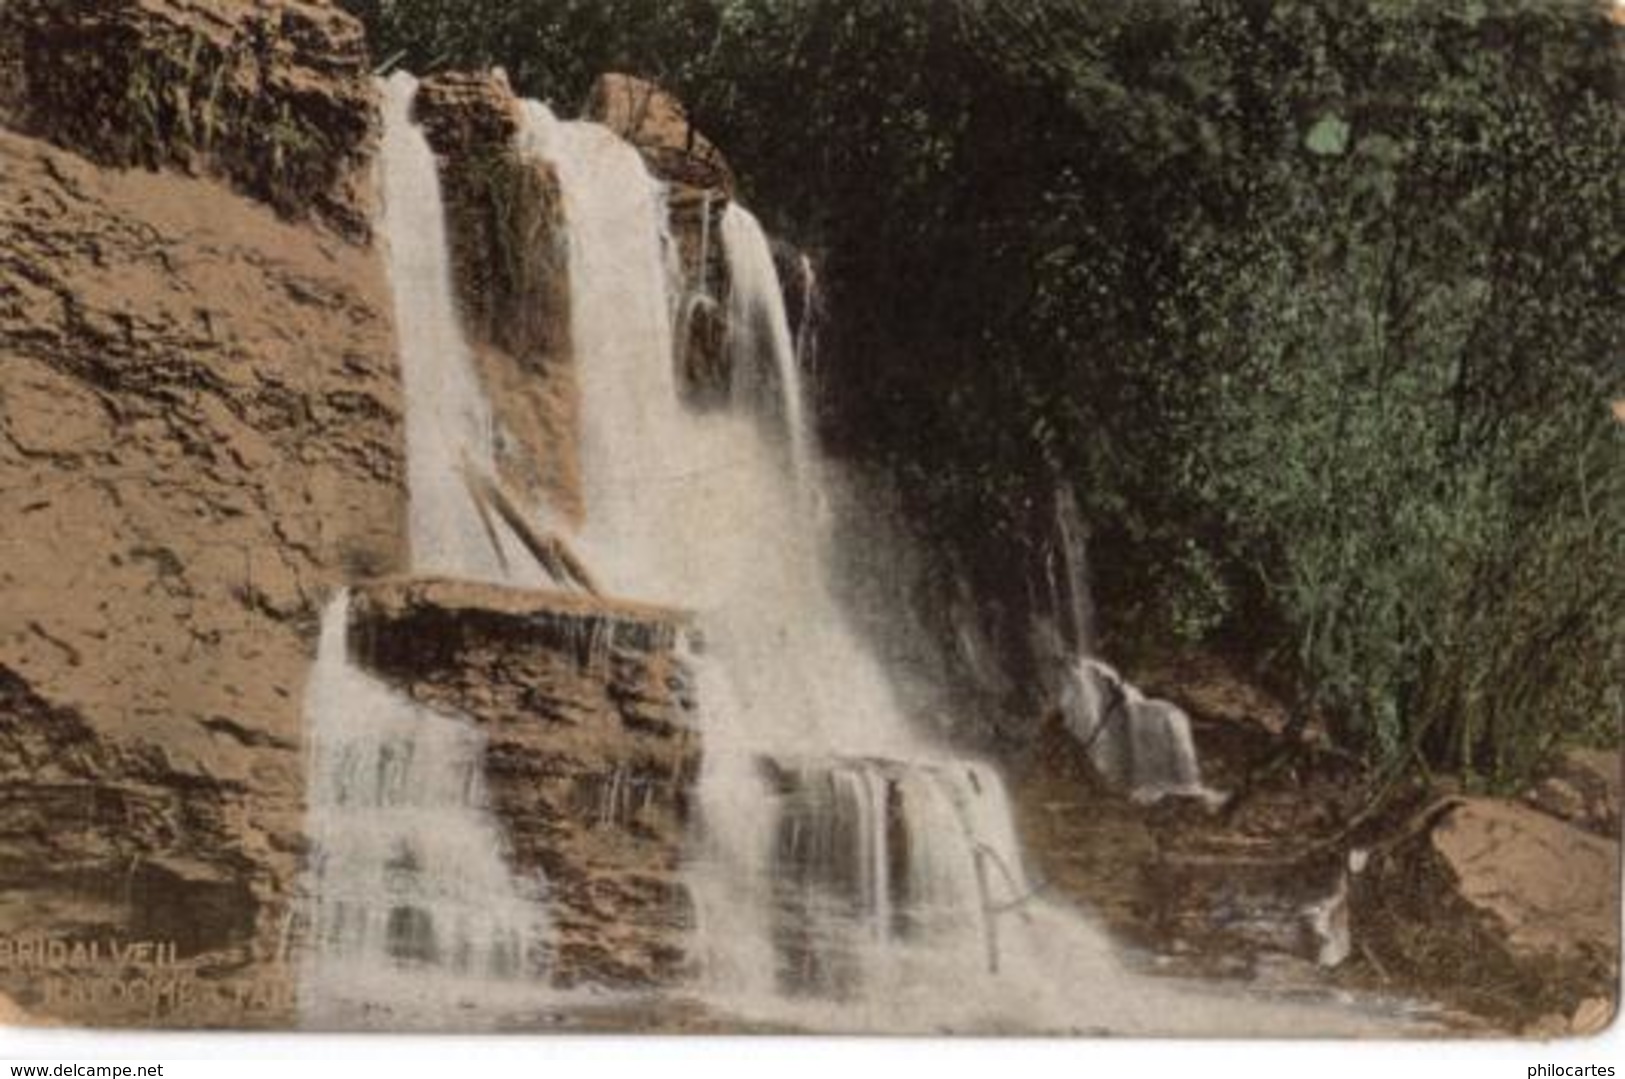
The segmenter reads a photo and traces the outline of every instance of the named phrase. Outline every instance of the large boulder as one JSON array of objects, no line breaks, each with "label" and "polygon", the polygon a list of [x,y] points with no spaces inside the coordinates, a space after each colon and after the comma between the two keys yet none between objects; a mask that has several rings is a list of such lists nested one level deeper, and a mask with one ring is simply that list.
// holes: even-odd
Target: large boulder
[{"label": "large boulder", "polygon": [[1430,835],[1430,845],[1454,880],[1457,893],[1517,960],[1534,963],[1591,958],[1617,964],[1619,943],[1619,846],[1546,815],[1513,803],[1491,799],[1470,799],[1446,814]]},{"label": "large boulder", "polygon": [[1374,851],[1369,870],[1359,880],[1354,903],[1354,934],[1386,971],[1427,986],[1474,1011],[1519,1028],[1548,1016],[1574,1017],[1588,1000],[1615,998],[1619,968],[1620,846],[1521,803],[1477,796],[1447,801],[1405,832],[1406,840]]},{"label": "large boulder", "polygon": [[376,125],[370,70],[361,23],[327,0],[9,0],[0,13],[0,123],[46,138],[107,165],[169,167],[221,176],[290,215],[316,214],[351,237],[363,237],[368,229],[365,171]]}]

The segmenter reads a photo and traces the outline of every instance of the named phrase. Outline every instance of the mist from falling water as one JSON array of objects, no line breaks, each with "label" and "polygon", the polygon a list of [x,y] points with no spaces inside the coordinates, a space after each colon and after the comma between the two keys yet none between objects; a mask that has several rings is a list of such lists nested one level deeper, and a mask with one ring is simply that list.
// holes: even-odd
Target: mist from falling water
[{"label": "mist from falling water", "polygon": [[[306,1026],[448,1027],[489,1020],[492,1011],[530,997],[546,958],[545,881],[516,879],[509,871],[501,828],[487,807],[483,776],[484,735],[468,718],[427,709],[362,671],[347,654],[348,602],[342,595],[323,612],[318,656],[306,690],[308,831],[314,847],[306,877],[309,931],[300,971],[300,1013]],[[456,314],[437,166],[428,144],[409,118],[416,82],[402,73],[384,83],[380,238],[387,248],[405,396],[411,564],[416,573],[513,584],[538,583],[540,572],[500,521],[485,519],[465,480],[467,471],[493,473],[493,421]]]},{"label": "mist from falling water", "polygon": [[[986,764],[954,757],[912,728],[875,658],[831,595],[823,535],[799,489],[821,483],[810,469],[811,451],[778,284],[760,227],[740,208],[724,218],[723,240],[732,278],[729,307],[743,328],[728,343],[751,409],[692,411],[683,406],[674,365],[673,314],[684,302],[662,192],[633,148],[600,125],[562,122],[535,103],[526,105],[521,147],[557,168],[568,232],[574,350],[581,390],[587,522],[577,543],[612,593],[695,609],[704,641],[693,657],[705,727],[698,824],[686,876],[698,908],[695,946],[702,995],[725,1014],[827,1029],[901,1031],[965,1029],[1143,1032],[1300,1030],[1305,1013],[1293,1007],[1222,999],[1126,972],[1104,936],[1073,913],[1036,896],[1024,872],[1011,808],[998,773]],[[1316,1018],[1316,1030],[1358,1029],[1334,1012]]]}]

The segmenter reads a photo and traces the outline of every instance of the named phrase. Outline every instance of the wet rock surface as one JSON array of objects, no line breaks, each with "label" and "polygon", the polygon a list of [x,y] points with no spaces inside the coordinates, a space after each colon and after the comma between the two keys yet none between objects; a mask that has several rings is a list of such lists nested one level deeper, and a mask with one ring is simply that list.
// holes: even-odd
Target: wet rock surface
[{"label": "wet rock surface", "polygon": [[659,608],[450,581],[387,581],[358,588],[352,614],[352,648],[360,661],[422,703],[464,715],[478,723],[488,738],[485,773],[495,813],[506,829],[515,870],[544,875],[555,939],[549,973],[556,984],[646,987],[672,982],[682,973],[693,908],[679,872],[699,749],[690,676],[677,654],[687,617]]}]

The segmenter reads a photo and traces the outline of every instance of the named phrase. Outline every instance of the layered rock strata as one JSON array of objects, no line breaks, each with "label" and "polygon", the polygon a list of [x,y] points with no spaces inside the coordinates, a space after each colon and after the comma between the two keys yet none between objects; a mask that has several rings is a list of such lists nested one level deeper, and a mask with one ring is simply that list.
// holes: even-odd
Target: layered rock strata
[{"label": "layered rock strata", "polygon": [[[270,975],[302,852],[302,701],[320,604],[338,581],[400,568],[405,527],[401,408],[386,285],[371,251],[296,224],[216,183],[169,173],[111,171],[46,142],[0,130],[0,605],[0,936],[14,942],[121,942],[173,946],[177,960],[208,965],[221,978],[256,981]],[[46,1002],[46,993],[86,979],[0,955],[0,987],[27,1009],[76,1021],[246,1025],[288,1023],[288,1002],[216,1009],[122,1002],[92,993]]]},{"label": "layered rock strata", "polygon": [[679,874],[699,747],[691,675],[678,654],[689,632],[687,616],[661,608],[441,580],[394,580],[360,586],[353,597],[351,650],[363,664],[426,705],[471,718],[488,737],[485,774],[494,813],[504,822],[515,872],[544,877],[554,939],[549,970],[554,983],[645,987],[673,981],[682,971],[692,906]]}]

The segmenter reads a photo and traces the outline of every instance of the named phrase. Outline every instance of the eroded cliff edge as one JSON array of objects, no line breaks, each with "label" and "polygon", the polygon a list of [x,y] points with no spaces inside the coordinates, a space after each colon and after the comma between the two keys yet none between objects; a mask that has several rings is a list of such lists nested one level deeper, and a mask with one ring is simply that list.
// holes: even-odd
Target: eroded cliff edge
[{"label": "eroded cliff edge", "polygon": [[[302,851],[303,774],[301,698],[321,603],[337,582],[401,569],[405,533],[401,404],[386,280],[365,236],[361,176],[375,121],[358,25],[324,3],[124,3],[7,5],[0,27],[0,489],[0,893],[0,935],[18,943],[43,930],[63,943],[174,943],[178,963],[204,964],[226,1003],[198,998],[178,1023],[286,1025],[292,998],[275,967]],[[0,974],[23,1007],[68,1020],[162,1022],[162,1002],[116,999],[110,963],[73,971],[70,956],[14,958]],[[266,172],[264,125],[279,119],[331,133],[298,161],[289,141],[277,171]],[[128,144],[141,87],[160,95],[151,145]],[[212,105],[163,73],[182,44],[197,77],[216,87]],[[206,109],[219,109],[212,145],[186,142]],[[251,976],[252,1004],[232,984]]]}]

